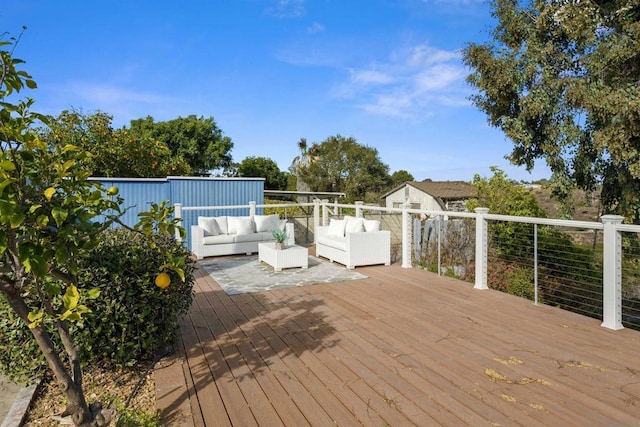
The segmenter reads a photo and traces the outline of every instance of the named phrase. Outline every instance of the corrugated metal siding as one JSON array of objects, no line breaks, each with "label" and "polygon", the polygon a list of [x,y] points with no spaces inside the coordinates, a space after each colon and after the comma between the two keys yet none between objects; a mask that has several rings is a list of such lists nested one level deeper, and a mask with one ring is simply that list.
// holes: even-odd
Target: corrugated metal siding
[{"label": "corrugated metal siding", "polygon": [[[259,205],[264,203],[264,179],[206,178],[199,179],[187,178],[173,178],[169,179],[172,196],[172,203],[181,203],[184,207],[248,205],[250,201],[255,201]],[[183,226],[187,231],[186,247],[190,248],[190,226],[197,224],[197,216],[220,216],[224,215],[245,216],[249,214],[249,208],[241,209],[185,211],[182,215],[183,219]]]},{"label": "corrugated metal siding", "polygon": [[125,199],[121,207],[127,211],[121,218],[124,224],[131,226],[135,225],[138,221],[138,213],[148,211],[151,207],[151,203],[161,203],[162,201],[171,199],[170,190],[167,180],[144,180],[134,179],[130,180],[105,178],[99,180],[106,189],[113,185],[119,188],[119,196]]},{"label": "corrugated metal siding", "polygon": [[[248,205],[250,201],[254,201],[259,205],[264,203],[264,179],[248,178],[216,178],[182,177],[171,177],[164,179],[89,178],[100,182],[106,188],[113,186],[118,187],[120,195],[124,201],[122,206],[129,209],[122,218],[123,223],[129,226],[135,225],[138,221],[138,213],[149,210],[151,203],[160,203],[165,200],[169,200],[172,206],[176,203],[181,203],[184,207],[205,206],[221,206]],[[197,216],[242,215],[248,215],[250,210],[246,209],[189,211],[183,212],[183,226],[189,232],[190,226],[197,223]],[[190,248],[190,237],[188,232],[185,246]],[[260,208],[258,213],[263,212]]]}]

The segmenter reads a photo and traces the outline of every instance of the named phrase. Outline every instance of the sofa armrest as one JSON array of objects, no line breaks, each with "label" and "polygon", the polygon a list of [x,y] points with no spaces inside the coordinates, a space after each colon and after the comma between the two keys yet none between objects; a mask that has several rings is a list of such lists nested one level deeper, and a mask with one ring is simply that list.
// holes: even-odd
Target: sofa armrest
[{"label": "sofa armrest", "polygon": [[191,225],[191,252],[196,255],[197,259],[202,259],[203,257],[204,233],[206,231],[201,227],[197,225]]},{"label": "sofa armrest", "polygon": [[326,236],[328,234],[329,226],[318,226],[316,230],[315,231],[315,240],[317,243],[318,238],[322,236]]},{"label": "sofa armrest", "polygon": [[347,233],[347,252],[349,257],[350,265],[383,264],[390,265],[390,230],[379,230],[381,231],[363,232]]}]

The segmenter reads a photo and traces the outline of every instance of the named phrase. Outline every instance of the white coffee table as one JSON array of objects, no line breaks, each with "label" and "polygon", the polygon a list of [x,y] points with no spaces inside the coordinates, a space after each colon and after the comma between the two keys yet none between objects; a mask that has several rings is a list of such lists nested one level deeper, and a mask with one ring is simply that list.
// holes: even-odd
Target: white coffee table
[{"label": "white coffee table", "polygon": [[280,250],[275,250],[275,242],[266,242],[264,243],[259,243],[258,250],[259,261],[264,262],[273,267],[275,271],[281,271],[285,268],[293,268],[300,267],[303,269],[308,269],[308,248],[295,245],[290,245]]}]

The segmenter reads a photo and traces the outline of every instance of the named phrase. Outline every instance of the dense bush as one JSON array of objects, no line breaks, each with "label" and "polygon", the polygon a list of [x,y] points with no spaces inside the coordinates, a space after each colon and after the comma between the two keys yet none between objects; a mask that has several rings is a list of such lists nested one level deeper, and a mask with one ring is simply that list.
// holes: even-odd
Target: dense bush
[{"label": "dense bush", "polygon": [[[99,244],[82,263],[78,279],[78,289],[101,289],[98,298],[84,302],[93,312],[83,316],[83,321],[74,327],[73,333],[80,348],[84,363],[107,361],[122,365],[131,365],[153,359],[161,349],[175,340],[181,316],[189,309],[193,297],[194,263],[187,249],[170,238],[152,238],[124,229],[105,232]],[[46,365],[28,328],[17,318],[4,299],[0,296],[0,370],[15,380],[24,380],[39,375]],[[163,290],[154,285],[154,281],[164,261],[159,248],[169,248],[173,257],[183,257],[187,259],[184,283],[171,271],[171,285]]]}]

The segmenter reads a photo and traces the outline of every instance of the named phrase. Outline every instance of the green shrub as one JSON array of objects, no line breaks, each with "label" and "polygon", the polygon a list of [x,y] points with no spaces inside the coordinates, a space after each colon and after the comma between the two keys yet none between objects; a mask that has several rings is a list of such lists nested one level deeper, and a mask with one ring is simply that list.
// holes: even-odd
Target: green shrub
[{"label": "green shrub", "polygon": [[[100,288],[99,298],[83,301],[93,312],[83,315],[83,321],[73,326],[72,334],[81,351],[82,360],[85,364],[106,361],[123,366],[130,366],[152,360],[162,348],[172,344],[176,338],[180,319],[190,307],[193,297],[194,268],[195,264],[188,250],[171,238],[149,237],[124,229],[119,229],[104,233],[98,245],[87,259],[82,260],[78,281],[78,289]],[[15,381],[24,382],[38,377],[48,367],[30,331],[11,309],[5,299],[0,294],[0,371]],[[173,257],[186,259],[185,272],[185,282],[181,281],[173,271],[167,271],[171,278],[171,285],[163,291],[155,285],[154,280],[165,261],[160,254],[159,248],[169,248]]]},{"label": "green shrub", "polygon": [[42,353],[39,349],[36,342],[28,328],[11,308],[3,295],[0,293],[0,371],[16,383],[32,383],[48,369]]},{"label": "green shrub", "polygon": [[[191,259],[189,251],[172,239],[157,237],[153,239],[124,229],[109,232],[84,263],[79,279],[85,288],[98,287],[101,292],[99,298],[90,302],[91,314],[87,315],[82,328],[75,332],[83,344],[83,360],[107,359],[122,365],[132,365],[140,361],[152,360],[161,348],[173,343],[176,338],[180,319],[190,307],[193,297],[193,275],[195,262]],[[163,291],[154,285],[154,281],[164,261],[160,255],[159,247],[170,249],[173,257],[183,257],[188,260],[185,270],[185,282],[181,281],[173,271],[167,271],[171,278],[171,285]]]}]

